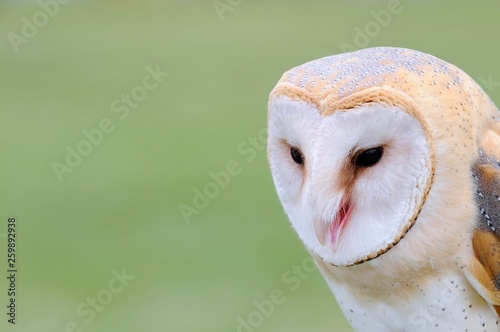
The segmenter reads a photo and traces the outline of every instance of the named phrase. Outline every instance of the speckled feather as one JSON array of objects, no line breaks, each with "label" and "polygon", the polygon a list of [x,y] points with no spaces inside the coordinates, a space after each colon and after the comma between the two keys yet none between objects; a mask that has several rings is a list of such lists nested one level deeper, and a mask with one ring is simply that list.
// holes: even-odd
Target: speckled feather
[{"label": "speckled feather", "polygon": [[[271,93],[271,98],[281,95],[285,95],[293,99],[310,101],[316,105],[322,113],[330,113],[332,104],[337,106],[341,100],[360,92],[364,92],[373,87],[389,87],[406,94],[421,107],[421,111],[438,113],[448,125],[457,123],[469,140],[473,140],[476,129],[481,129],[485,121],[473,121],[477,119],[488,119],[495,114],[494,122],[500,119],[497,109],[481,88],[466,74],[461,69],[430,55],[408,49],[381,47],[365,49],[352,53],[335,55],[311,61],[286,72]],[[473,111],[467,113],[460,111],[468,108]],[[481,127],[470,126],[472,122]],[[429,90],[433,90],[433,94],[429,94]]]},{"label": "speckled feather", "polygon": [[489,157],[480,149],[480,157],[477,163],[473,168],[473,172],[476,185],[476,199],[481,216],[478,222],[478,230],[492,232],[500,237],[500,161],[492,156]]},{"label": "speckled feather", "polygon": [[479,263],[471,265],[476,267],[471,273],[478,282],[478,286],[483,289],[483,295],[491,304],[496,304],[495,309],[500,315],[500,274],[500,135],[495,132],[490,130],[485,134],[479,150],[479,156],[472,169],[475,187],[475,198],[480,215],[477,221],[476,228],[473,238],[473,245],[475,257]]}]

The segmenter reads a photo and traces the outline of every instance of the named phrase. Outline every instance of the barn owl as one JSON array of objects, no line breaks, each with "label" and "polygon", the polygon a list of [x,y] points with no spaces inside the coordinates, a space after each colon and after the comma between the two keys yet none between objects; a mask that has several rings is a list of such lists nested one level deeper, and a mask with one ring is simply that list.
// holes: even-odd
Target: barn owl
[{"label": "barn owl", "polygon": [[430,55],[407,49],[382,47],[331,56],[309,62],[287,71],[271,92],[268,107],[268,158],[276,191],[293,228],[315,261],[348,321],[356,331],[500,331],[500,113],[476,82],[457,67]]}]

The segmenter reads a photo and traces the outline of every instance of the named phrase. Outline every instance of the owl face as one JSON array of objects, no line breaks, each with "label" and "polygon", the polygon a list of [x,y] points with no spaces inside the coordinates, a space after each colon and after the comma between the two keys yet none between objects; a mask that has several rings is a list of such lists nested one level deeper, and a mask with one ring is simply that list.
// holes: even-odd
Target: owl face
[{"label": "owl face", "polygon": [[432,149],[427,139],[425,123],[401,108],[383,103],[370,102],[361,104],[353,108],[323,113],[312,103],[281,96],[270,99],[268,122],[269,133],[268,152],[274,183],[283,206],[294,228],[307,248],[328,263],[339,266],[354,265],[379,256],[397,244],[410,230],[424,204],[432,174]]}]

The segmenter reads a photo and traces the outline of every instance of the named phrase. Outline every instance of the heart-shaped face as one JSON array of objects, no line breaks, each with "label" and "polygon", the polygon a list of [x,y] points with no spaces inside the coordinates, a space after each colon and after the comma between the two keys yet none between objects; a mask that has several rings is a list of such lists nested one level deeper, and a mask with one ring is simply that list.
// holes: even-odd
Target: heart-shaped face
[{"label": "heart-shaped face", "polygon": [[388,250],[407,233],[415,221],[425,200],[432,179],[433,169],[431,148],[427,139],[427,134],[419,120],[398,107],[375,103],[366,103],[350,109],[324,114],[310,103],[293,100],[285,95],[271,101],[269,108],[269,158],[274,182],[280,199],[293,226],[306,246],[328,263],[339,266],[356,264],[374,258]]}]

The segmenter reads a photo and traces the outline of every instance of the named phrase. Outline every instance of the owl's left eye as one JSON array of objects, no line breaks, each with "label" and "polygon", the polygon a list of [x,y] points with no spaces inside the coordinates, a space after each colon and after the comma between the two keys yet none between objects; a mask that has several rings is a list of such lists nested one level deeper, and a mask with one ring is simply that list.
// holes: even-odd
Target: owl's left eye
[{"label": "owl's left eye", "polygon": [[379,162],[382,157],[383,153],[383,148],[381,147],[374,147],[376,148],[371,148],[363,151],[355,158],[355,162],[356,166],[365,167],[370,167],[375,165]]},{"label": "owl's left eye", "polygon": [[296,147],[291,147],[290,150],[290,154],[294,162],[299,165],[303,165],[304,163],[304,158],[301,151]]}]

